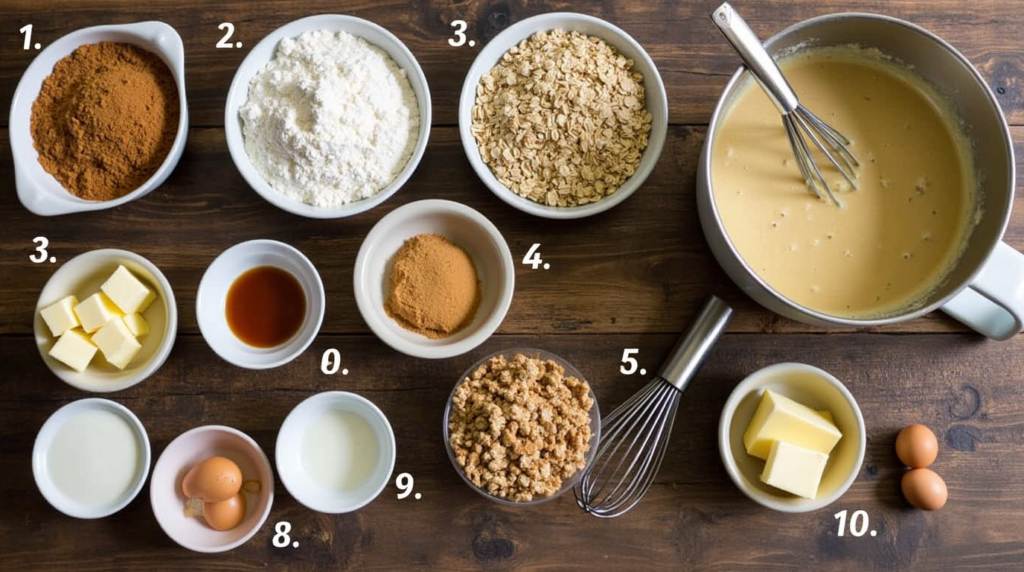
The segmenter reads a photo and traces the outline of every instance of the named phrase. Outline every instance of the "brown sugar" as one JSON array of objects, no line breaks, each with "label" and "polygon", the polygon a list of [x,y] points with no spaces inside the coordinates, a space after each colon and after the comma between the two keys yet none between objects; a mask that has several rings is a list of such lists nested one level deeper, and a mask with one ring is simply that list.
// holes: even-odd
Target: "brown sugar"
[{"label": "brown sugar", "polygon": [[102,42],[82,46],[56,64],[51,75],[44,80],[40,93],[32,107],[31,130],[40,164],[71,193],[86,200],[104,201],[114,199],[133,191],[153,175],[169,153],[176,136],[180,115],[180,102],[174,78],[166,64],[156,55],[134,45],[122,43]]},{"label": "brown sugar", "polygon": [[390,291],[385,306],[386,313],[406,329],[434,339],[447,337],[457,332],[472,322],[481,299],[480,288],[476,267],[466,251],[443,236],[435,234],[422,234],[407,240],[396,254],[390,279]]}]

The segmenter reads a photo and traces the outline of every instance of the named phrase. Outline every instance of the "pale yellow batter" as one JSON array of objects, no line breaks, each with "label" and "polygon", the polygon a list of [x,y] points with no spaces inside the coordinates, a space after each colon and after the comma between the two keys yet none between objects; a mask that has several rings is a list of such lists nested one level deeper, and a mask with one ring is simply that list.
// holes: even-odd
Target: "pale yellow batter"
[{"label": "pale yellow batter", "polygon": [[730,239],[746,263],[781,295],[805,307],[834,316],[867,318],[896,313],[919,304],[944,278],[962,250],[975,211],[976,183],[968,140],[950,110],[932,88],[903,69],[872,54],[852,49],[818,49],[788,57],[780,66],[804,105],[853,141],[851,149],[861,162],[858,172],[858,189],[854,192],[822,155],[815,158],[845,208],[817,199],[806,186],[796,164],[778,112],[759,86],[750,81],[717,130],[712,155],[713,196]]}]

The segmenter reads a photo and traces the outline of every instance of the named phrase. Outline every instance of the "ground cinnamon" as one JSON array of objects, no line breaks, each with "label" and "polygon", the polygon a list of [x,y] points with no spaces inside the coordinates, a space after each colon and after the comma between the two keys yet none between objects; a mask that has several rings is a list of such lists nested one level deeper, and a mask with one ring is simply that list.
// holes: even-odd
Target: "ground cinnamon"
[{"label": "ground cinnamon", "polygon": [[112,200],[133,191],[153,175],[167,156],[177,134],[180,112],[178,92],[173,75],[165,63],[156,55],[131,44],[102,42],[82,46],[56,64],[52,73],[44,82],[32,110],[31,129],[40,164],[70,192],[83,199],[99,201]]},{"label": "ground cinnamon", "polygon": [[473,320],[481,299],[479,279],[475,265],[466,251],[443,236],[435,234],[422,234],[407,240],[396,254],[390,279],[390,291],[385,307],[386,313],[405,328],[433,339],[448,337],[467,326]]}]

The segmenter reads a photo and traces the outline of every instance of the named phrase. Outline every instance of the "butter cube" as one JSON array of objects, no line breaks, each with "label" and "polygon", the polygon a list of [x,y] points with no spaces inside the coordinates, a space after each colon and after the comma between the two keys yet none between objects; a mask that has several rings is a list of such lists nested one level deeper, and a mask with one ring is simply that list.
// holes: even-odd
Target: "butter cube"
[{"label": "butter cube", "polygon": [[837,427],[815,411],[786,397],[769,390],[765,390],[757,409],[743,436],[744,444],[748,455],[767,460],[770,450],[772,441],[779,440],[826,454],[830,453],[842,436]]},{"label": "butter cube", "polygon": [[74,311],[84,331],[90,334],[96,331],[105,325],[115,317],[119,317],[123,315],[116,305],[103,293],[98,292],[88,298],[74,307]]},{"label": "butter cube", "polygon": [[49,352],[50,356],[79,372],[84,371],[95,355],[97,348],[83,331],[76,328],[63,333]]},{"label": "butter cube", "polygon": [[150,331],[149,325],[142,316],[140,313],[127,314],[123,319],[130,332],[137,338],[147,335]]},{"label": "butter cube", "polygon": [[813,499],[817,496],[817,492],[828,458],[827,454],[782,441],[773,441],[761,479],[765,483],[771,486],[804,498]]},{"label": "butter cube", "polygon": [[139,351],[142,346],[132,334],[122,318],[116,316],[92,336],[92,342],[100,349],[107,361],[122,371],[131,361]]},{"label": "butter cube", "polygon": [[823,418],[830,424],[835,425],[834,420],[830,412],[825,410],[820,410],[815,412]]},{"label": "butter cube", "polygon": [[75,296],[71,295],[66,297],[42,310],[40,314],[53,336],[58,337],[67,331],[80,325],[79,319],[74,312],[74,307],[78,305],[79,301]]},{"label": "butter cube", "polygon": [[121,264],[107,281],[101,286],[101,290],[111,299],[124,314],[140,313],[144,312],[156,297],[155,293]]}]

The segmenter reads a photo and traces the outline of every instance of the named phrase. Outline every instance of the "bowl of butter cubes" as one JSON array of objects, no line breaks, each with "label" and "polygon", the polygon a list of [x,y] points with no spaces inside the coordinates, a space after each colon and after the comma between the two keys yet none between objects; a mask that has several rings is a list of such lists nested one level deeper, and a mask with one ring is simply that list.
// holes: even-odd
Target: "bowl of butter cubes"
[{"label": "bowl of butter cubes", "polygon": [[834,376],[814,366],[796,363],[781,363],[764,368],[750,375],[736,386],[723,408],[719,426],[719,447],[723,463],[731,479],[744,494],[761,505],[783,512],[808,512],[820,509],[836,501],[847,491],[858,475],[865,455],[866,434],[863,416],[851,392]]},{"label": "bowl of butter cubes", "polygon": [[177,308],[171,285],[161,271],[146,258],[125,250],[103,249],[84,253],[67,261],[53,274],[40,294],[36,308],[34,329],[37,346],[45,363],[54,374],[68,384],[84,391],[103,393],[122,390],[141,382],[159,369],[170,354],[177,332]]}]

